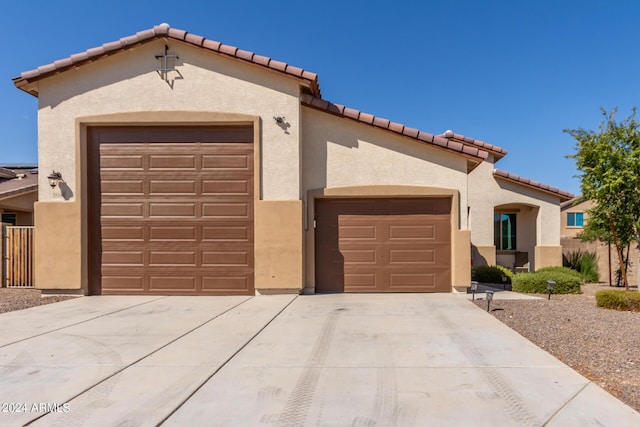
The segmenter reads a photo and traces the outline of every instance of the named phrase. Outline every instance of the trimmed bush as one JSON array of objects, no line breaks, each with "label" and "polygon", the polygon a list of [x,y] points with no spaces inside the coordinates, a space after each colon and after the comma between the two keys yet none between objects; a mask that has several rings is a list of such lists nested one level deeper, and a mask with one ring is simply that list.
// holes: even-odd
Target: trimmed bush
[{"label": "trimmed bush", "polygon": [[640,311],[640,292],[604,289],[596,292],[595,296],[596,300],[596,305],[603,308],[612,309],[623,311]]},{"label": "trimmed bush", "polygon": [[531,273],[519,273],[514,276],[512,284],[513,291],[525,293],[539,293],[543,294],[547,293],[547,281],[552,280],[556,282],[553,293],[556,294],[581,293],[581,286],[583,282],[582,276],[576,271],[563,267],[547,267]]},{"label": "trimmed bush", "polygon": [[502,277],[503,275],[508,277],[506,283],[511,284],[511,275],[506,273],[503,269],[505,267],[495,266],[477,266],[472,268],[472,276],[473,280],[483,283],[503,284]]}]

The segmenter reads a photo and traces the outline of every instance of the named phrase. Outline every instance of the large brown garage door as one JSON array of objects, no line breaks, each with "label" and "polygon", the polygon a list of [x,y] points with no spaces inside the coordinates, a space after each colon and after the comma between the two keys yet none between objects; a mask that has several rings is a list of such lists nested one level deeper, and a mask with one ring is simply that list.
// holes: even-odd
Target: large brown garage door
[{"label": "large brown garage door", "polygon": [[450,198],[432,198],[428,199],[360,199],[338,200],[320,199],[315,201],[316,223],[316,292],[449,292],[451,288]]},{"label": "large brown garage door", "polygon": [[97,127],[89,129],[88,159],[89,205],[89,261],[90,289],[93,294],[163,294],[208,295],[254,294],[253,203],[253,131],[251,126],[222,126],[218,127]]}]

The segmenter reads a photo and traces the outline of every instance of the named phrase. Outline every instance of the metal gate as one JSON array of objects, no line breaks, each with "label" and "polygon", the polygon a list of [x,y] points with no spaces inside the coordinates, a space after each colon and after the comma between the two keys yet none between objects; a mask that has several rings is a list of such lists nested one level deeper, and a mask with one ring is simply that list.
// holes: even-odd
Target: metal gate
[{"label": "metal gate", "polygon": [[30,288],[34,287],[34,267],[33,263],[34,243],[34,226],[5,226],[3,229],[3,253],[4,263],[2,284],[6,287],[13,288]]}]

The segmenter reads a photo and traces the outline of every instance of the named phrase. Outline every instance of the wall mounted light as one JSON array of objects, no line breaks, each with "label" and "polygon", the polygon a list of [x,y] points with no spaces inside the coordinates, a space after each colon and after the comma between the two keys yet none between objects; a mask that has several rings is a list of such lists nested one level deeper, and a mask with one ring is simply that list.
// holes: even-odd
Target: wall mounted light
[{"label": "wall mounted light", "polygon": [[56,172],[54,169],[51,174],[47,176],[48,181],[51,188],[55,188],[59,183],[62,179],[62,176],[60,172]]},{"label": "wall mounted light", "polygon": [[286,119],[284,116],[274,116],[274,121],[279,125],[283,125],[285,123]]}]

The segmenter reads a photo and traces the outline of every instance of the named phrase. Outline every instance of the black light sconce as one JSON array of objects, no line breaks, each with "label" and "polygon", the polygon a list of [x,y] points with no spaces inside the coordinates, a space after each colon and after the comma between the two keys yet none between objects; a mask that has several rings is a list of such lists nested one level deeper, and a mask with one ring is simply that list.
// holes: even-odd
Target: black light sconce
[{"label": "black light sconce", "polygon": [[60,172],[56,172],[54,169],[51,174],[47,176],[47,178],[52,189],[56,187],[62,179],[62,176]]}]

